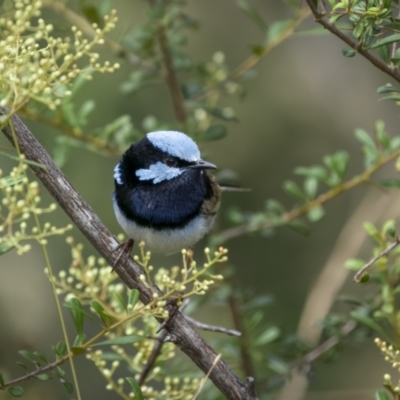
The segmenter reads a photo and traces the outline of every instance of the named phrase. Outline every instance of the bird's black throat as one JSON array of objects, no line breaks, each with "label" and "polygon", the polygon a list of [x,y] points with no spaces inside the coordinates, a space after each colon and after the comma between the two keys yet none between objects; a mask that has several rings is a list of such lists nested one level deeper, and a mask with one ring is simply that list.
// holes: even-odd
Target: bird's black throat
[{"label": "bird's black throat", "polygon": [[192,170],[188,169],[178,176],[172,179],[155,184],[151,181],[141,181],[137,179],[131,179],[129,183],[118,184],[116,181],[114,196],[116,203],[125,217],[144,227],[150,227],[157,230],[182,228],[199,215],[203,201],[212,197],[213,193],[211,182],[205,171],[201,170]]}]

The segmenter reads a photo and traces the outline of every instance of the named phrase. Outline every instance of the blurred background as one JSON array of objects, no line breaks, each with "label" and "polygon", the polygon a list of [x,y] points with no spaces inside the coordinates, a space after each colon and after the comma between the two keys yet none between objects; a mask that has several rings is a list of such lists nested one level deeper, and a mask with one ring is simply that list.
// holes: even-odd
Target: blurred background
[{"label": "blurred background", "polygon": [[[237,172],[242,186],[251,188],[251,192],[224,194],[216,230],[228,228],[227,213],[233,205],[249,211],[261,210],[267,198],[276,198],[289,208],[295,203],[282,190],[282,181],[296,178],[293,173],[295,166],[309,166],[321,162],[323,156],[344,149],[351,155],[348,178],[363,171],[363,156],[353,134],[355,128],[362,128],[371,133],[376,120],[381,119],[386,123],[387,133],[398,135],[399,111],[393,103],[380,102],[377,87],[389,82],[389,78],[360,57],[346,58],[341,55],[342,42],[328,34],[316,35],[295,35],[275,49],[256,66],[254,77],[244,82],[247,94],[243,99],[227,98],[222,100],[222,104],[235,110],[238,121],[227,124],[229,134],[225,139],[202,145],[209,159],[221,168],[228,168]],[[362,220],[382,221],[386,218],[397,218],[400,210],[397,192],[365,186],[346,193],[326,205],[326,217],[311,226],[311,235],[304,237],[284,227],[268,238],[257,234],[237,238],[226,243],[235,272],[235,279],[241,287],[253,293],[270,295],[275,300],[263,316],[267,321],[280,327],[284,333],[296,332],[306,300],[326,264],[331,260],[331,278],[324,283],[320,299],[312,302],[330,303],[323,295],[332,288],[342,294],[366,295],[363,288],[353,284],[343,267],[340,243],[335,251],[333,265],[330,257],[345,226],[364,205],[358,220],[345,237],[346,257],[370,257],[370,241],[364,241]],[[43,272],[44,262],[40,248],[36,245],[26,256],[18,257],[13,251],[1,257],[0,296],[0,368],[14,378],[22,373],[14,363],[18,358],[17,351],[22,348],[48,351],[49,345],[61,341],[61,332],[50,286]],[[260,31],[239,9],[233,0],[204,0],[188,2],[187,12],[200,22],[200,29],[189,34],[188,51],[195,60],[209,61],[215,52],[222,51],[229,68],[233,68],[250,55],[249,44],[260,42]],[[309,374],[309,387],[304,400],[347,400],[372,399],[388,368],[372,339],[345,347],[335,363],[323,364]],[[123,114],[130,115],[135,126],[141,129],[144,118],[151,114],[161,121],[175,120],[167,86],[150,86],[133,95],[122,95],[120,88],[132,71],[132,67],[103,49],[102,58],[121,62],[121,68],[113,74],[96,74],[80,93],[79,102],[84,102],[86,93],[97,102],[96,114],[90,120],[88,129],[104,125]],[[113,169],[119,158],[109,158],[75,147],[63,167],[64,173],[113,233],[121,232],[112,211]],[[144,1],[116,0],[110,3],[118,11],[119,21],[112,38],[117,41],[130,29],[143,23],[149,9]],[[87,373],[89,384],[82,385],[84,399],[113,399],[118,397],[106,391],[95,367],[79,356],[76,360],[78,375]],[[251,4],[258,9],[268,23],[292,17],[291,11],[283,1],[252,0]],[[55,383],[34,382],[28,386],[26,399],[70,399]],[[63,237],[53,237],[50,246],[52,264],[58,269],[67,269],[70,261],[69,249]],[[27,121],[28,125],[50,153],[55,149],[55,130],[37,122]],[[233,326],[229,314],[208,306],[196,315],[201,321]],[[391,165],[378,172],[377,176],[388,178],[396,176],[395,168]],[[69,221],[59,209],[51,218],[61,227]],[[50,10],[45,10],[45,17],[56,26],[62,19]],[[0,158],[0,168],[7,172],[13,164],[9,159]],[[301,25],[301,29],[314,28],[314,20],[310,17]],[[166,259],[159,257],[154,265],[175,262],[173,257]],[[76,1],[69,3],[69,7],[78,9],[80,4]],[[42,190],[43,203],[49,202],[48,195]],[[86,243],[75,228],[72,234]],[[11,398],[8,394],[0,392],[0,399]],[[10,146],[1,137],[0,146]],[[87,244],[87,255],[94,253]],[[200,252],[205,242],[196,245]]]}]

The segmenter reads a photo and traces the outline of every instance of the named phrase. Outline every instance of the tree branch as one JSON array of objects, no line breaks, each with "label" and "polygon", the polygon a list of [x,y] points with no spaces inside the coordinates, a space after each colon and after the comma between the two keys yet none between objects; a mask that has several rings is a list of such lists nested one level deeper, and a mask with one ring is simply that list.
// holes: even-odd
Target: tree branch
[{"label": "tree branch", "polygon": [[251,224],[244,224],[221,232],[215,235],[215,241],[219,244],[236,237],[240,236],[244,234],[267,229],[279,225],[285,224],[305,215],[312,209],[319,207],[333,199],[344,192],[348,191],[361,184],[368,182],[373,174],[383,166],[389,162],[400,156],[400,150],[398,149],[387,155],[381,157],[370,167],[359,175],[357,175],[345,182],[318,196],[317,198],[289,211],[283,213],[280,217],[279,221],[267,221],[257,225],[253,223]]},{"label": "tree branch", "polygon": [[363,49],[359,44],[360,43],[354,41],[349,37],[341,31],[334,25],[329,22],[324,18],[324,14],[319,13],[318,9],[314,4],[313,0],[306,0],[309,7],[315,18],[315,21],[331,32],[333,34],[339,38],[353,49],[364,57],[369,61],[376,67],[382,71],[387,74],[400,83],[400,74],[396,71],[382,62],[371,54],[368,50]]},{"label": "tree branch", "polygon": [[[18,117],[14,116],[12,120],[17,137],[20,150],[29,160],[42,164],[46,169],[30,166],[38,178],[79,229],[110,265],[114,265],[115,257],[114,249],[119,245],[115,238],[103,224],[91,208],[75,190],[41,145]],[[237,400],[255,400],[254,396],[248,391],[248,387],[233,373],[226,363],[221,360],[213,366],[214,361],[217,355],[214,351],[197,333],[178,311],[166,328],[176,344],[204,373],[208,373],[212,367],[210,379],[216,386],[228,399]],[[140,300],[146,305],[153,300],[153,292],[139,279],[144,271],[130,258],[115,265],[115,271],[128,287],[138,289],[140,293]],[[12,130],[8,126],[1,129],[9,141],[14,145]],[[0,107],[0,115],[7,115],[4,109]]]}]

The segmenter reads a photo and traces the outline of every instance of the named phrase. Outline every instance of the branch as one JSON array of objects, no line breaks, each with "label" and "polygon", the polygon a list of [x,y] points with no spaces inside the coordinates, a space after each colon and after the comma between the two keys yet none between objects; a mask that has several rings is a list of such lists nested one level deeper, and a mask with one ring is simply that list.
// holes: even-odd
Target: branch
[{"label": "branch", "polygon": [[363,275],[366,270],[371,266],[378,260],[383,257],[386,256],[392,251],[400,244],[400,240],[399,237],[396,237],[395,241],[379,254],[363,266],[355,275],[353,279],[354,282],[359,282]]},{"label": "branch", "polygon": [[176,117],[183,127],[185,127],[187,118],[184,99],[179,83],[170,53],[168,47],[165,29],[160,21],[157,30],[157,36],[160,48],[162,54],[163,62],[166,72],[166,80],[174,107]]},{"label": "branch", "polygon": [[312,12],[315,17],[315,21],[321,25],[343,41],[357,52],[367,59],[369,61],[376,67],[382,71],[387,74],[400,83],[400,74],[396,71],[382,62],[371,54],[368,50],[364,50],[359,44],[359,43],[352,40],[342,32],[334,25],[324,19],[324,14],[319,13],[318,9],[314,4],[313,0],[306,0],[307,3]]},{"label": "branch", "polygon": [[250,224],[246,224],[225,230],[220,233],[215,235],[215,241],[219,244],[241,235],[266,229],[288,223],[306,214],[313,209],[321,206],[343,193],[352,189],[360,184],[368,182],[373,174],[383,166],[389,162],[400,156],[400,150],[397,150],[388,155],[382,156],[370,167],[362,173],[353,177],[349,180],[320,195],[315,199],[306,203],[299,207],[283,213],[278,221],[269,221],[256,225],[254,223]]},{"label": "branch", "polygon": [[[75,190],[41,145],[18,117],[14,116],[12,120],[17,137],[20,150],[25,155],[27,159],[44,165],[46,169],[30,166],[38,178],[79,229],[110,265],[114,265],[115,257],[114,249],[119,245],[115,238],[103,224],[91,208]],[[254,396],[249,392],[245,383],[240,380],[222,360],[213,366],[217,355],[214,351],[197,333],[178,311],[167,327],[169,334],[174,338],[174,342],[204,373],[208,373],[212,367],[210,379],[216,386],[228,399],[237,400],[255,400]],[[140,299],[145,305],[153,301],[153,291],[140,281],[140,276],[144,272],[131,258],[127,259],[115,266],[115,271],[128,287],[138,289],[140,293]],[[13,133],[8,125],[1,130],[14,146]],[[0,108],[0,115],[6,115],[5,109]]]},{"label": "branch", "polygon": [[218,326],[206,324],[196,320],[186,315],[183,317],[195,328],[207,331],[222,333],[232,336],[239,337],[242,335],[238,330],[230,329]]}]

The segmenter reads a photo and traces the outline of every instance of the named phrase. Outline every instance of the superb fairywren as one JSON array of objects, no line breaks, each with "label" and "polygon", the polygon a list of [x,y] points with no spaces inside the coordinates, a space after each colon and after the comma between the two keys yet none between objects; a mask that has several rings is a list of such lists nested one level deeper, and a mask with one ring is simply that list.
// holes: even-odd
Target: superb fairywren
[{"label": "superb fairywren", "polygon": [[171,254],[193,245],[203,237],[211,228],[220,204],[221,190],[214,177],[207,170],[216,168],[216,166],[201,159],[198,147],[192,139],[183,133],[175,131],[158,131],[149,133],[140,141],[130,146],[114,170],[115,190],[113,194],[114,210],[119,223],[128,236],[136,242],[144,241],[150,250]]}]

